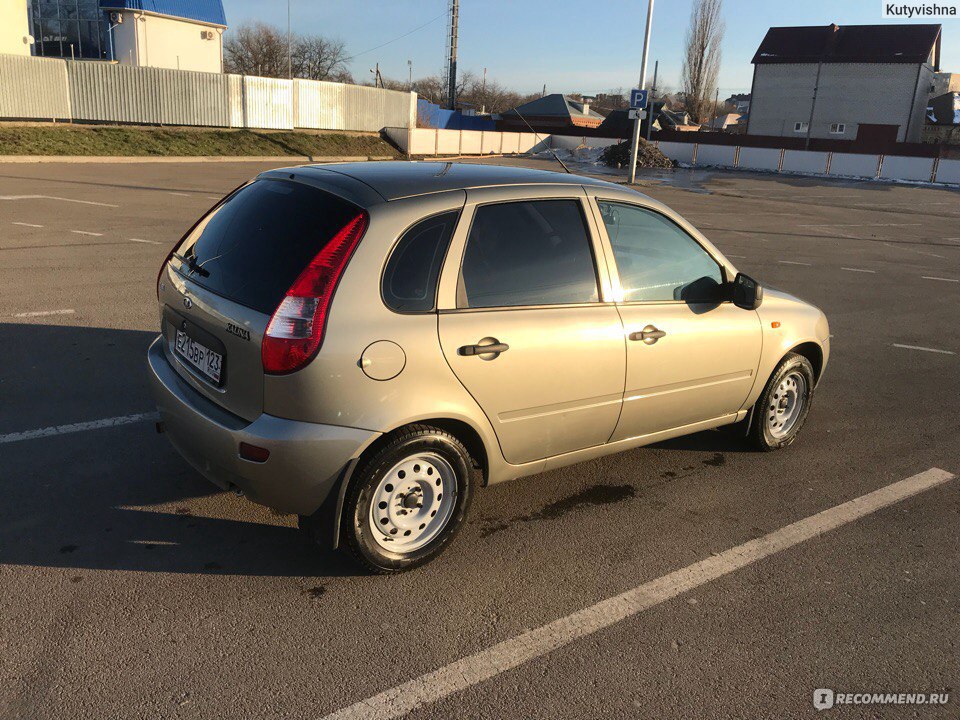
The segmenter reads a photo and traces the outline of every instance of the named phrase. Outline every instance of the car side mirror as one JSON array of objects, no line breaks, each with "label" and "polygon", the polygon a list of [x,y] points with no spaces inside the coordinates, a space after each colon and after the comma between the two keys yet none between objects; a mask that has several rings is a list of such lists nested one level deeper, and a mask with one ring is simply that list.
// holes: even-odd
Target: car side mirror
[{"label": "car side mirror", "polygon": [[763,299],[763,288],[757,281],[742,273],[738,273],[735,278],[732,284],[732,303],[738,307],[749,310],[755,310],[760,307]]}]

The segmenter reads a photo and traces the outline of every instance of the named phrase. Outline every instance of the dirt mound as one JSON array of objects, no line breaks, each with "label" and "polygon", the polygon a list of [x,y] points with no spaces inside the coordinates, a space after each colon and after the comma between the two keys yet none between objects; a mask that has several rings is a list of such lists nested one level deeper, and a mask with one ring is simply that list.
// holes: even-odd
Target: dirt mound
[{"label": "dirt mound", "polygon": [[[637,158],[637,167],[650,168],[673,168],[675,163],[666,156],[652,144],[641,138]],[[614,167],[628,167],[630,158],[630,141],[626,141],[606,148],[600,158],[606,165]]]}]

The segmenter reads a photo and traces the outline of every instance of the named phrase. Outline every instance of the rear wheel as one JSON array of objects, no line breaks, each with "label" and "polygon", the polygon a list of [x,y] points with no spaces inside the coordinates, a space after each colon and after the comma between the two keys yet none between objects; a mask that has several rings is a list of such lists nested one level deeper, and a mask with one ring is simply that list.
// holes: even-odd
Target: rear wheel
[{"label": "rear wheel", "polygon": [[806,419],[812,399],[815,381],[812,365],[808,359],[795,353],[788,353],[780,363],[768,382],[753,410],[751,427],[749,433],[750,442],[758,449],[765,451],[775,450],[792,444]]},{"label": "rear wheel", "polygon": [[473,483],[470,457],[464,445],[455,437],[437,428],[417,425],[404,429],[356,470],[346,494],[342,522],[345,544],[356,560],[373,572],[388,573],[410,569],[430,561],[447,547],[461,527],[471,500]]}]

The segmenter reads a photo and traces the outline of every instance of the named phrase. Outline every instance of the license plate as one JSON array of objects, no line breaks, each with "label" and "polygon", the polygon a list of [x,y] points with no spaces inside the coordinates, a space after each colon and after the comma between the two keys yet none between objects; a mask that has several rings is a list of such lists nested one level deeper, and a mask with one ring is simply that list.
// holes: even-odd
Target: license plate
[{"label": "license plate", "polygon": [[205,376],[219,384],[221,375],[222,355],[206,347],[187,336],[185,332],[177,330],[175,347],[177,354],[198,370]]}]

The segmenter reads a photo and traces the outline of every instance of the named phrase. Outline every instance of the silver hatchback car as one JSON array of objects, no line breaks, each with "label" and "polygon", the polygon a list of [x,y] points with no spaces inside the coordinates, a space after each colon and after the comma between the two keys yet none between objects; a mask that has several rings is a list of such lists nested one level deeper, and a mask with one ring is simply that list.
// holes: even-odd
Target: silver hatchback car
[{"label": "silver hatchback car", "polygon": [[166,436],[185,459],[212,482],[283,512],[296,514],[312,542],[345,547],[370,570],[389,573],[422,564],[444,550],[460,529],[476,488],[706,429],[732,424],[762,451],[793,443],[830,355],[828,322],[820,310],[784,293],[765,289],[740,272],[699,232],[663,204],[618,185],[574,175],[477,164],[384,162],[297,167],[266,172],[229,194],[189,230],[161,267],[157,285],[162,331],[148,352],[153,388]]}]

